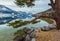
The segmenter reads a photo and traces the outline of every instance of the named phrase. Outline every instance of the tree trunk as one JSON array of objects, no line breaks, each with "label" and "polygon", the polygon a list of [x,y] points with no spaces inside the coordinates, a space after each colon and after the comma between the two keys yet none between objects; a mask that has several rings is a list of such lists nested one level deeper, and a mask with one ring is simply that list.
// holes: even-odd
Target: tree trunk
[{"label": "tree trunk", "polygon": [[60,27],[60,0],[55,0],[55,10],[57,17],[56,15],[56,20],[55,20],[57,25],[58,26],[56,26],[59,31]]},{"label": "tree trunk", "polygon": [[54,0],[50,0],[51,3],[49,4],[55,12],[55,16],[56,15],[54,20],[56,21],[56,27],[59,31],[60,27],[60,0],[55,0],[55,2],[52,1]]}]

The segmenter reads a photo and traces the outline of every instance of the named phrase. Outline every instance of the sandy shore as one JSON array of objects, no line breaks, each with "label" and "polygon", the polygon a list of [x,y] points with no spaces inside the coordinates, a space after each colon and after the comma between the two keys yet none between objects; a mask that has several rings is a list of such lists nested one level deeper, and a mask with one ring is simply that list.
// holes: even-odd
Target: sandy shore
[{"label": "sandy shore", "polygon": [[56,30],[53,30],[49,31],[40,31],[35,34],[37,34],[36,41],[60,41],[60,31]]}]

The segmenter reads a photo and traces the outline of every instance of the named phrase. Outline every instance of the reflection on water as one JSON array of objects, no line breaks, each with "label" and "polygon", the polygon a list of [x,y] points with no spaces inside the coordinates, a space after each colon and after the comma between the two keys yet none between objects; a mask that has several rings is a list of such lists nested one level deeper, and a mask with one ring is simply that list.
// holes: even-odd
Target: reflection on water
[{"label": "reflection on water", "polygon": [[25,27],[41,27],[48,26],[48,23],[46,22],[41,20],[41,21],[35,24],[30,24]]},{"label": "reflection on water", "polygon": [[[13,38],[13,36],[14,38],[13,33],[17,30],[11,27],[7,26],[7,24],[3,24],[5,25],[0,25],[0,41],[12,41]],[[41,20],[39,23],[33,24],[29,24],[25,26],[27,27],[39,27],[48,26],[48,23],[44,21]]]}]

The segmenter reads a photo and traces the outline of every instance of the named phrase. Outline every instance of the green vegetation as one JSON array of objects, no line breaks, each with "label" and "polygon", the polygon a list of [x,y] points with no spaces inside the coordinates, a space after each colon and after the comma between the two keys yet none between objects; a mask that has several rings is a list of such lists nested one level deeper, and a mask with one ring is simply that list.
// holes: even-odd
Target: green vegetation
[{"label": "green vegetation", "polygon": [[[31,23],[34,24],[35,24],[41,21],[35,21],[38,19],[34,20],[28,21],[17,20],[13,22],[11,22],[10,21],[9,26],[15,27],[13,28],[18,28],[19,27],[24,26]],[[50,24],[52,24],[54,22],[48,18],[39,18],[49,23]]]},{"label": "green vegetation", "polygon": [[26,35],[27,34],[23,31],[25,30],[18,30],[18,31],[13,34],[15,35],[19,35],[21,37]]},{"label": "green vegetation", "polygon": [[14,26],[12,27],[16,28],[26,25],[31,23],[34,24],[40,22],[40,21],[33,20],[29,21],[27,21],[17,20],[14,22],[9,23],[9,26]]},{"label": "green vegetation", "polygon": [[37,23],[41,21],[32,21],[32,24],[36,24]]},{"label": "green vegetation", "polygon": [[18,35],[19,36],[22,38],[22,37],[26,37],[28,31],[32,29],[30,29],[25,27],[26,28],[21,29],[14,33],[14,36],[16,36],[15,39]]},{"label": "green vegetation", "polygon": [[54,22],[48,18],[40,18],[43,20],[49,23],[50,24],[52,24]]},{"label": "green vegetation", "polygon": [[15,3],[19,6],[23,6],[27,5],[29,8],[29,6],[33,6],[34,4],[32,3],[36,0],[15,0]]},{"label": "green vegetation", "polygon": [[23,41],[27,34],[26,32],[27,32],[26,28],[22,28],[24,29],[21,29],[14,33],[14,37],[15,36],[13,40],[14,41],[22,40],[23,38]]}]

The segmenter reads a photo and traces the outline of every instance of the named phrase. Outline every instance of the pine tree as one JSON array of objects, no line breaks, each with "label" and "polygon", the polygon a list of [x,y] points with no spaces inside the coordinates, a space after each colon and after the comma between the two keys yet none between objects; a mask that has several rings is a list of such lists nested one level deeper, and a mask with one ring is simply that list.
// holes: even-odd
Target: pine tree
[{"label": "pine tree", "polygon": [[[55,2],[52,0],[50,0],[50,4],[49,4],[52,8],[54,12],[51,14],[53,14],[53,18],[51,19],[54,19],[56,22],[57,27],[56,25],[56,27],[59,31],[60,27],[60,0],[55,0]],[[36,0],[15,0],[15,2],[18,6],[22,7],[20,6],[25,6],[26,4],[29,8],[29,6],[34,6],[36,4],[32,3]],[[37,18],[35,19],[32,21],[27,21],[23,22],[21,21],[16,21],[13,23],[9,23],[10,25],[11,27],[11,25],[16,28],[30,23],[37,23],[37,21],[34,21],[34,20],[38,19]],[[48,18],[52,18],[50,17],[48,17]],[[41,17],[42,17],[42,16],[41,15]],[[47,17],[46,17],[46,18],[47,18]]]},{"label": "pine tree", "polygon": [[49,4],[55,12],[54,14],[57,15],[53,18],[56,22],[56,27],[59,31],[60,27],[60,0],[55,0],[55,2],[52,0],[49,1],[52,3]]},{"label": "pine tree", "polygon": [[[56,22],[56,28],[59,29],[60,29],[60,0],[57,0],[53,1],[55,0],[50,0],[50,4],[47,4],[51,6],[54,12],[52,13],[53,17],[54,18],[50,17],[48,17],[54,19]],[[23,6],[27,5],[29,8],[29,6],[33,6],[35,4],[33,2],[36,0],[15,0],[15,3],[19,6]],[[41,17],[42,17],[42,16],[41,15]],[[47,18],[47,17],[46,16],[46,18]]]},{"label": "pine tree", "polygon": [[36,0],[15,0],[15,3],[19,6],[23,6],[27,5],[29,8],[29,6],[33,6],[35,4],[33,2]]}]

